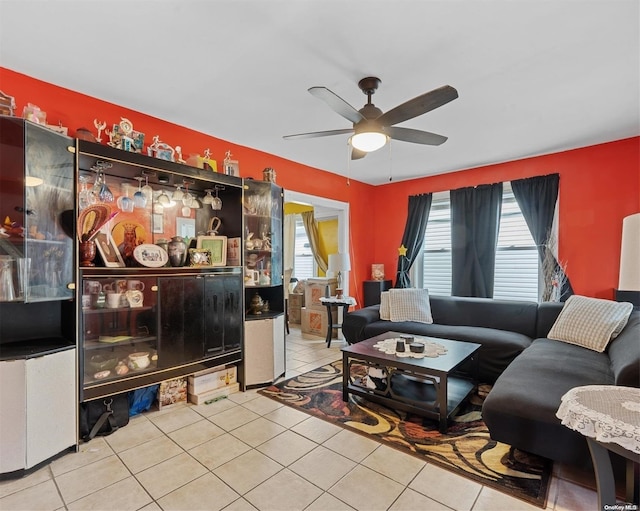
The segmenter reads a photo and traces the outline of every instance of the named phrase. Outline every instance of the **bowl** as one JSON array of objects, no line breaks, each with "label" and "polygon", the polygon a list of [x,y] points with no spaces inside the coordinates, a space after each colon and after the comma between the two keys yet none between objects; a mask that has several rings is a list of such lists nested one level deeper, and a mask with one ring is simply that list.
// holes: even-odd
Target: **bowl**
[{"label": "bowl", "polygon": [[149,352],[136,352],[129,355],[129,359],[128,364],[129,368],[133,370],[144,369],[150,365],[150,361]]},{"label": "bowl", "polygon": [[90,357],[88,363],[89,367],[95,372],[105,371],[113,369],[117,364],[119,360],[118,357],[112,354],[106,355],[101,354],[97,354]]}]

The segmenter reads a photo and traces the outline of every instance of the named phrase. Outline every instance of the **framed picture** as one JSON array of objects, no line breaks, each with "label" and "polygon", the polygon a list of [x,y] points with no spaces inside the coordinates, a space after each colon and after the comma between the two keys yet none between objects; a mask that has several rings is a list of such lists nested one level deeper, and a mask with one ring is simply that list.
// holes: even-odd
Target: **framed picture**
[{"label": "framed picture", "polygon": [[111,234],[107,229],[102,229],[97,235],[95,239],[97,249],[106,267],[124,267],[125,265],[119,250],[115,243]]},{"label": "framed picture", "polygon": [[158,214],[154,213],[153,216],[153,233],[162,233],[164,232],[163,223],[163,214]]},{"label": "framed picture", "polygon": [[240,176],[239,169],[239,162],[235,160],[228,160],[224,162],[224,172],[225,174],[233,176],[238,177]]},{"label": "framed picture", "polygon": [[189,251],[190,262],[190,266],[194,267],[203,266],[212,266],[211,261],[211,251],[206,248],[190,248]]},{"label": "framed picture", "polygon": [[198,236],[196,246],[199,249],[209,249],[211,256],[211,258],[209,266],[226,266],[227,254],[227,236]]}]

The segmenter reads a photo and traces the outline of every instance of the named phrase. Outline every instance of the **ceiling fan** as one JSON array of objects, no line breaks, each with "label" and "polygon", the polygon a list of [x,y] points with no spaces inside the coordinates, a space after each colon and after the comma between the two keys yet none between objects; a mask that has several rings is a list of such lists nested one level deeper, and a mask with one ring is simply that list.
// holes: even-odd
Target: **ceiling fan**
[{"label": "ceiling fan", "polygon": [[283,139],[313,138],[345,134],[352,134],[349,140],[352,147],[351,159],[361,159],[368,153],[383,147],[389,139],[428,145],[440,145],[446,141],[447,137],[433,133],[409,128],[398,127],[394,125],[429,112],[457,98],[459,93],[453,87],[446,85],[416,97],[384,113],[372,103],[371,98],[382,81],[377,77],[366,77],[358,82],[358,86],[367,97],[367,104],[359,110],[356,109],[326,87],[311,87],[308,91],[315,97],[325,102],[332,110],[353,123],[353,128],[286,135]]}]

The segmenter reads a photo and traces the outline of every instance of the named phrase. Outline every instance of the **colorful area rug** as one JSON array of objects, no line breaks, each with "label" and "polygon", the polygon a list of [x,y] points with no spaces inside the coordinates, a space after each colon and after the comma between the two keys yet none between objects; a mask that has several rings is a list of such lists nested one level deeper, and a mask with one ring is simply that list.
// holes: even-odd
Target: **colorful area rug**
[{"label": "colorful area rug", "polygon": [[[261,390],[260,393],[320,418],[369,436],[381,442],[419,457],[468,478],[543,508],[545,507],[552,470],[552,461],[511,448],[507,445],[492,440],[481,417],[482,402],[490,387],[481,385],[453,419],[446,434],[439,433],[436,421],[385,407],[352,394],[348,403],[342,402],[342,361],[338,361]],[[356,376],[364,376],[365,369],[358,365],[354,370],[361,373]]]}]

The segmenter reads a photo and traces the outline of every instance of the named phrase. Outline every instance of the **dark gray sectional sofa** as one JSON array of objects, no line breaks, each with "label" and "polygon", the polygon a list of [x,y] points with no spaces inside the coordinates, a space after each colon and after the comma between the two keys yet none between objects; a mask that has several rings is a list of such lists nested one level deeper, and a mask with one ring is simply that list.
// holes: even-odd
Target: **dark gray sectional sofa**
[{"label": "dark gray sectional sofa", "polygon": [[351,344],[388,331],[481,343],[478,363],[461,368],[478,382],[494,384],[483,405],[483,416],[493,439],[554,460],[581,465],[590,461],[586,440],[582,435],[563,426],[555,415],[563,395],[572,388],[583,385],[606,384],[640,387],[640,312],[633,312],[621,334],[610,342],[603,354],[583,347],[546,338],[564,304],[509,301],[478,298],[431,296],[430,303],[434,324],[428,324],[409,321],[392,322],[379,319],[379,305],[366,307],[347,314],[343,322],[343,332],[347,341]]}]

